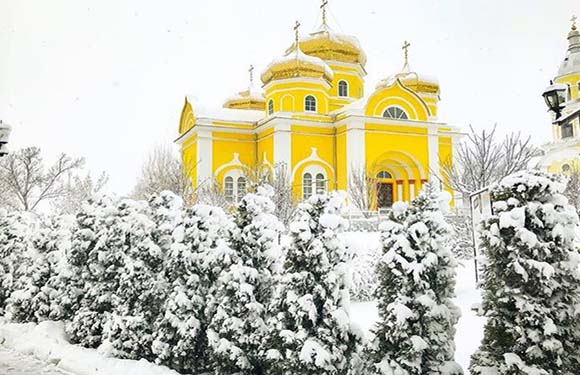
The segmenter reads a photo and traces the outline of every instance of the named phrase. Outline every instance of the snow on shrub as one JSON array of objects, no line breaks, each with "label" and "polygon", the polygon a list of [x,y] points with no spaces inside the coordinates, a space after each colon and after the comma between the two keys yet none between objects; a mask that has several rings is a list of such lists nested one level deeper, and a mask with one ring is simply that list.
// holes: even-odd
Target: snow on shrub
[{"label": "snow on shrub", "polygon": [[163,272],[167,287],[167,296],[155,325],[152,347],[157,362],[181,372],[193,372],[207,370],[209,363],[209,353],[207,339],[207,329],[212,312],[208,304],[208,297],[216,293],[215,283],[220,272],[231,263],[234,254],[229,245],[228,237],[234,225],[221,208],[202,205],[195,205],[184,214],[183,223],[173,231],[174,241],[166,260]]},{"label": "snow on shrub", "polygon": [[354,330],[349,317],[349,301],[348,252],[336,234],[347,228],[347,222],[339,215],[344,199],[344,195],[335,193],[330,195],[325,194],[312,196],[308,201],[299,205],[294,221],[290,223],[291,242],[287,250],[284,271],[270,308],[274,316],[269,320],[270,332],[268,343],[270,349],[266,353],[269,365],[267,374],[345,374],[356,361],[356,355],[361,339],[361,333]]},{"label": "snow on shrub", "polygon": [[459,319],[460,311],[453,303],[455,280],[455,261],[449,247],[449,228],[440,209],[440,194],[433,184],[426,184],[420,194],[408,207],[406,203],[395,203],[389,220],[381,226],[383,242],[383,253],[377,268],[379,282],[376,292],[380,319],[373,331],[375,336],[367,350],[367,373],[381,375],[401,374],[412,375],[435,374],[462,374],[461,368],[454,361],[454,343],[455,325]]},{"label": "snow on shrub", "polygon": [[482,345],[472,357],[470,368],[471,374],[580,374],[580,287],[579,256],[573,245],[578,219],[577,213],[562,194],[565,188],[559,176],[536,171],[527,171],[508,176],[492,187],[491,192],[494,214],[482,224],[481,237],[485,259],[483,266],[483,315],[487,318]]}]

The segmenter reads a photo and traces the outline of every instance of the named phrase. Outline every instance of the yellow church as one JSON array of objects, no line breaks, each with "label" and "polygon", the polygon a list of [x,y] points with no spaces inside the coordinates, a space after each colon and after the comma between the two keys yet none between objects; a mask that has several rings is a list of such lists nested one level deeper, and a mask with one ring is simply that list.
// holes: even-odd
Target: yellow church
[{"label": "yellow church", "polygon": [[441,163],[451,159],[460,137],[459,130],[440,121],[437,116],[440,90],[437,80],[411,70],[408,61],[408,42],[403,47],[405,60],[402,69],[377,83],[372,92],[365,93],[365,66],[368,58],[356,37],[336,32],[328,26],[326,19],[326,0],[322,6],[322,23],[316,31],[306,36],[299,36],[299,22],[294,27],[295,39],[283,56],[274,59],[261,73],[261,88],[255,88],[252,76],[248,88],[225,101],[222,108],[213,111],[201,110],[186,99],[181,113],[177,143],[181,148],[183,163],[189,166],[194,188],[216,180],[229,200],[235,201],[246,192],[248,172],[259,170],[274,171],[276,166],[283,166],[291,182],[293,198],[298,202],[321,190],[349,190],[349,184],[355,173],[363,173],[377,183],[376,198],[369,209],[389,207],[396,201],[409,201],[416,196],[424,183],[429,180],[439,181]]},{"label": "yellow church", "polygon": [[580,33],[576,24],[576,17],[572,17],[572,25],[567,37],[568,41],[568,47],[564,58],[559,68],[556,76],[543,94],[552,117],[552,129],[553,141],[542,146],[543,155],[535,160],[535,166],[553,173],[570,173],[571,171],[580,172]]}]

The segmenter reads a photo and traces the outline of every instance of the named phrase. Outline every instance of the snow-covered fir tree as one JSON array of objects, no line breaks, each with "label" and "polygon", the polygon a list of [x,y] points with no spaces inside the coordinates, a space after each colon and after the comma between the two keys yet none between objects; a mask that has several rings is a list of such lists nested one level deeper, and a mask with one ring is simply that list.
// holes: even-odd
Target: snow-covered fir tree
[{"label": "snow-covered fir tree", "polygon": [[21,274],[15,283],[14,291],[8,301],[8,315],[11,320],[19,322],[36,322],[48,319],[53,320],[58,320],[70,317],[65,312],[69,307],[69,299],[64,293],[68,266],[66,262],[66,252],[70,249],[72,229],[74,222],[74,217],[68,215],[45,218],[34,235],[34,243],[35,255],[25,273]]},{"label": "snow-covered fir tree", "polygon": [[209,351],[207,339],[207,329],[212,312],[208,310],[208,296],[215,294],[215,283],[222,269],[230,264],[234,255],[229,245],[228,237],[233,228],[233,223],[220,208],[203,205],[196,205],[186,211],[183,220],[183,224],[176,228],[173,234],[174,242],[167,257],[163,273],[168,285],[168,293],[160,315],[155,324],[155,333],[152,347],[157,363],[163,364],[180,372],[189,373],[208,369]]},{"label": "snow-covered fir tree", "polygon": [[38,226],[37,220],[31,214],[24,212],[8,212],[0,208],[0,315],[4,315],[10,297],[16,289],[22,289],[18,284],[19,279],[29,274],[36,254],[33,241],[35,231]]},{"label": "snow-covered fir tree", "polygon": [[395,203],[389,220],[382,225],[383,254],[377,266],[378,284],[376,294],[380,319],[373,330],[374,338],[367,348],[367,373],[381,375],[461,374],[462,370],[454,360],[455,347],[454,342],[455,327],[460,315],[459,310],[453,303],[455,280],[455,261],[448,245],[449,226],[445,223],[438,189],[433,184],[426,184],[419,196],[409,206],[404,203]]},{"label": "snow-covered fir tree", "polygon": [[348,253],[344,245],[336,235],[347,227],[346,221],[338,215],[344,200],[344,194],[334,193],[312,196],[308,201],[299,205],[294,221],[290,225],[291,242],[287,250],[284,271],[270,307],[273,315],[269,322],[269,335],[267,355],[268,363],[267,374],[285,375],[312,374],[345,374],[349,372],[349,367],[355,362],[361,340],[360,332],[354,329],[349,316],[349,279],[347,262]]},{"label": "snow-covered fir tree", "polygon": [[97,347],[102,343],[104,323],[110,318],[110,314],[120,301],[116,293],[119,288],[120,277],[125,268],[125,254],[127,250],[127,227],[123,222],[123,216],[130,208],[126,203],[102,196],[94,199],[83,205],[81,210],[77,215],[77,222],[70,251],[67,259],[73,270],[73,279],[77,282],[70,287],[78,291],[79,298],[78,307],[71,322],[66,327],[72,342],[89,347]]},{"label": "snow-covered fir tree", "polygon": [[496,374],[572,375],[580,373],[580,287],[579,256],[573,246],[578,217],[574,209],[562,194],[565,188],[559,176],[551,175],[537,171],[515,173],[490,188],[494,214],[482,223],[481,239],[485,261],[483,265],[483,314],[487,318],[482,345],[472,357],[470,372],[477,375]]},{"label": "snow-covered fir tree", "polygon": [[104,327],[104,337],[107,345],[111,345],[113,354],[117,357],[135,359],[144,358],[150,360],[154,359],[151,347],[153,339],[153,324],[159,314],[164,298],[162,284],[160,284],[158,276],[162,268],[165,255],[160,247],[154,240],[153,236],[157,229],[156,223],[151,219],[153,215],[146,202],[140,201],[124,200],[121,204],[122,209],[119,223],[122,227],[120,236],[124,237],[124,244],[126,248],[122,262],[123,266],[118,270],[118,289],[113,292],[117,300]]},{"label": "snow-covered fir tree", "polygon": [[232,264],[222,271],[216,285],[216,293],[211,303],[215,308],[208,330],[209,343],[212,350],[212,368],[216,374],[237,374],[258,375],[264,373],[264,358],[262,352],[267,334],[267,326],[268,306],[275,286],[276,276],[280,270],[283,256],[278,244],[279,237],[284,227],[274,214],[275,206],[271,199],[275,191],[268,185],[258,187],[256,193],[247,194],[240,203],[234,218],[236,226],[231,235],[231,245],[233,252]]}]

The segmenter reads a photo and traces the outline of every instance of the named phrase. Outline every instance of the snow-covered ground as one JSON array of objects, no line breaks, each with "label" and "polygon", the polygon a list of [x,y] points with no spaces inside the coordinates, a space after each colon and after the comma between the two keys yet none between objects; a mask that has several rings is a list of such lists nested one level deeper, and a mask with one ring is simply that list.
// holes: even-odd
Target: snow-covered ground
[{"label": "snow-covered ground", "polygon": [[71,375],[70,373],[57,368],[54,363],[38,360],[33,356],[20,353],[0,347],[0,374],[3,375]]}]

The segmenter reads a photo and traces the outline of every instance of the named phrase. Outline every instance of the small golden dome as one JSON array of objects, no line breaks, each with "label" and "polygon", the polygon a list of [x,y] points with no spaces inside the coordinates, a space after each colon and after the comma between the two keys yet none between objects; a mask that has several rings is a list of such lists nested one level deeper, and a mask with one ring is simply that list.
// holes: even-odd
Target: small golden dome
[{"label": "small golden dome", "polygon": [[[366,65],[367,59],[365,52],[363,51],[357,38],[352,36],[347,35],[334,32],[324,23],[319,30],[306,37],[300,39],[298,43],[301,50],[307,55],[314,56],[326,61],[337,61],[349,63],[358,63],[363,67]],[[287,54],[295,50],[295,43],[287,51]]]},{"label": "small golden dome", "polygon": [[299,47],[298,50],[288,53],[284,57],[273,60],[261,75],[261,80],[265,85],[274,80],[288,79],[298,77],[321,78],[330,83],[333,78],[333,73],[329,66],[321,59],[313,56],[309,56],[304,54]]},{"label": "small golden dome", "polygon": [[265,110],[265,99],[264,95],[262,91],[257,89],[251,83],[247,90],[241,92],[231,97],[227,98],[223,106],[224,108],[239,109]]},{"label": "small golden dome", "polygon": [[390,76],[382,80],[377,84],[376,89],[378,89],[390,86],[394,83],[396,79],[399,79],[403,85],[417,93],[426,93],[439,95],[440,89],[438,80],[434,77],[419,74],[415,72],[406,71]]}]

